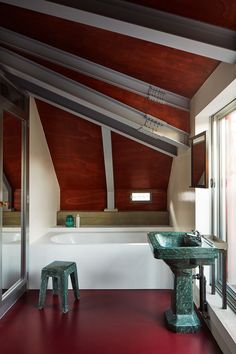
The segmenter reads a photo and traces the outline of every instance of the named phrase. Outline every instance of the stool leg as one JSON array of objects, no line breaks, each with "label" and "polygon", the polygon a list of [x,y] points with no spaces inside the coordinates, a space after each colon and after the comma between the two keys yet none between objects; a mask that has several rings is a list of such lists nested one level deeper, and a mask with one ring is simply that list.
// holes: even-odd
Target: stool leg
[{"label": "stool leg", "polygon": [[42,273],[41,277],[41,281],[39,297],[38,309],[42,309],[44,306],[45,300],[47,287],[48,281],[49,276],[45,275]]},{"label": "stool leg", "polygon": [[57,277],[53,277],[52,279],[53,285],[53,295],[58,295],[58,278]]},{"label": "stool leg", "polygon": [[79,289],[78,279],[77,270],[76,268],[74,272],[70,274],[72,286],[75,298],[75,299],[79,300],[80,296]]},{"label": "stool leg", "polygon": [[69,312],[68,311],[68,275],[64,275],[60,277],[60,287],[59,287],[61,303],[63,313]]}]

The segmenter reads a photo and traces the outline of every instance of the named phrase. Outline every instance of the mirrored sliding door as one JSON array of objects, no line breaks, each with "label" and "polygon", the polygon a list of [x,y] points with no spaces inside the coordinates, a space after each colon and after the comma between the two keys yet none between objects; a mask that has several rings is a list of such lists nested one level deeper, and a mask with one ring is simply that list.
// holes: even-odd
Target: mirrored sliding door
[{"label": "mirrored sliding door", "polygon": [[28,140],[28,98],[8,81],[4,77],[0,76],[0,317],[4,314],[21,295],[25,291],[27,284],[27,247],[28,213],[27,199],[28,189],[28,160],[27,156]]}]

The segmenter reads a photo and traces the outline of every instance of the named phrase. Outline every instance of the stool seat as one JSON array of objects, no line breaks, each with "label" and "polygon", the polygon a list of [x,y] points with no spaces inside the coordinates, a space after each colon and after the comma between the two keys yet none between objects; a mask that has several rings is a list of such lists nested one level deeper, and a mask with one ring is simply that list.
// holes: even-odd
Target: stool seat
[{"label": "stool seat", "polygon": [[48,277],[52,277],[53,287],[53,295],[60,295],[62,311],[65,313],[68,311],[68,277],[70,276],[74,294],[76,300],[78,300],[80,296],[79,293],[78,277],[77,272],[77,267],[75,262],[61,261],[54,261],[43,268],[41,272],[41,281],[39,297],[39,301],[38,308],[41,310],[44,306],[48,281]]}]

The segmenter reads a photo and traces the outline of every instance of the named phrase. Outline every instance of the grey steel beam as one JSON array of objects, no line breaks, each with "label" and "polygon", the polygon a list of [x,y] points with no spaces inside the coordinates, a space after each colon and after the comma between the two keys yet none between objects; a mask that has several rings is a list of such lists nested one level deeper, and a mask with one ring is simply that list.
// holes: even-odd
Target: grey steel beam
[{"label": "grey steel beam", "polygon": [[86,107],[82,104],[72,100],[62,93],[56,93],[38,85],[16,76],[8,72],[6,74],[8,78],[14,82],[20,87],[25,90],[37,97],[44,100],[44,101],[52,103],[70,112],[75,113],[80,117],[87,119],[102,126],[110,127],[112,130],[128,137],[161,152],[171,156],[177,156],[177,147],[159,139],[152,137],[141,132],[136,129],[116,120],[111,119],[110,117],[90,108]]},{"label": "grey steel beam", "polygon": [[117,211],[117,209],[115,209],[114,180],[113,159],[112,146],[111,129],[106,127],[101,127],[102,134],[103,148],[104,161],[105,169],[107,197],[107,207],[104,211]]},{"label": "grey steel beam", "polygon": [[119,121],[137,130],[142,130],[143,134],[147,134],[159,139],[167,142],[178,147],[188,148],[188,135],[187,133],[172,126],[163,121],[132,108],[124,104],[76,82],[50,70],[42,66],[0,47],[0,61],[5,69],[16,75],[33,83],[36,83],[44,88],[65,95],[87,107],[110,117],[110,119]]},{"label": "grey steel beam", "polygon": [[32,54],[39,58],[52,62],[94,78],[122,88],[129,91],[136,93],[145,97],[152,101],[176,107],[185,110],[189,110],[190,99],[159,87],[142,81],[117,71],[108,68],[93,62],[72,54],[33,39],[1,27],[0,28],[0,44],[10,46],[14,49],[20,50],[26,53]]},{"label": "grey steel beam", "polygon": [[236,32],[231,30],[208,24],[198,21],[179,16],[119,0],[106,1],[92,0],[83,1],[85,0],[72,1],[74,0],[49,1],[39,0],[35,1],[27,0],[1,0],[3,2],[46,14],[66,19],[72,21],[88,25],[159,44],[180,50],[204,56],[229,63],[235,63],[236,59]]}]

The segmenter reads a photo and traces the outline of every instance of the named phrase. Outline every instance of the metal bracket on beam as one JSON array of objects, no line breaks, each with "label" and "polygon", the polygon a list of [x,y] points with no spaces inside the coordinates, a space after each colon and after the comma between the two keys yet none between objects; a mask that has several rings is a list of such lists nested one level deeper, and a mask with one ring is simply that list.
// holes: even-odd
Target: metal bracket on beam
[{"label": "metal bracket on beam", "polygon": [[144,124],[140,127],[139,131],[141,131],[152,136],[160,136],[166,141],[171,141],[176,143],[174,143],[177,147],[188,148],[189,146],[189,134],[174,127],[169,125],[165,122],[159,119],[153,117],[149,115],[144,115],[144,120],[145,118]]},{"label": "metal bracket on beam", "polygon": [[148,99],[155,102],[161,103],[165,103],[165,90],[160,89],[162,88],[157,88],[153,86],[150,85],[148,91]]}]

